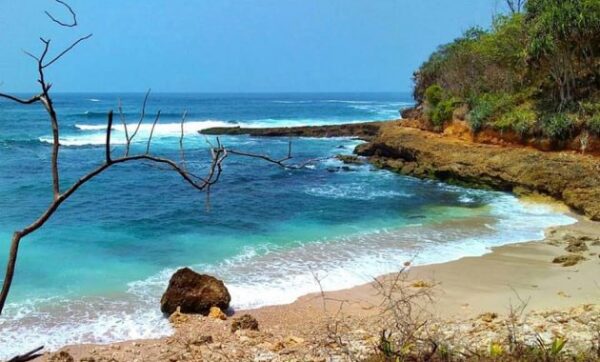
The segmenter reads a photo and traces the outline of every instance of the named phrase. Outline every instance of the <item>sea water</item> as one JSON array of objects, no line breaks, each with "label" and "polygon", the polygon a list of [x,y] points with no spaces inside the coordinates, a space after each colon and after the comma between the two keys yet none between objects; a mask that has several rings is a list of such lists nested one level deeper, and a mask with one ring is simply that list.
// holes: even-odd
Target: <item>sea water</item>
[{"label": "sea water", "polygon": [[[468,255],[480,255],[495,245],[542,238],[544,227],[572,222],[571,218],[543,206],[524,205],[510,194],[464,188],[402,176],[366,165],[345,166],[333,156],[350,153],[361,141],[349,138],[292,139],[293,163],[319,159],[301,170],[285,169],[261,160],[229,155],[220,182],[212,187],[208,209],[206,195],[188,186],[176,173],[154,165],[139,163],[116,165],[87,184],[69,199],[41,229],[23,239],[12,290],[0,321],[0,359],[43,344],[51,350],[67,344],[91,342],[103,343],[128,339],[160,337],[171,333],[170,326],[159,310],[159,300],[171,274],[182,265],[222,278],[231,292],[233,309],[293,302],[298,296],[319,290],[314,278],[316,273],[327,290],[356,286],[382,274],[399,270],[406,260],[420,264],[446,261]],[[399,110],[412,104],[409,94],[154,94],[149,97],[146,116],[132,147],[132,153],[144,151],[154,116],[160,108],[162,116],[154,131],[151,153],[180,160],[179,142],[182,112],[188,111],[183,133],[188,167],[198,174],[206,171],[210,160],[208,143],[216,139],[199,135],[197,131],[209,127],[238,126],[259,127],[330,124],[399,118]],[[11,234],[34,221],[51,202],[50,154],[52,142],[50,125],[41,105],[22,106],[0,100],[0,277],[2,281]],[[87,171],[103,161],[107,110],[116,110],[120,101],[130,134],[139,119],[144,94],[56,94],[55,101],[61,124],[60,180],[63,190]],[[281,157],[287,156],[289,138],[220,137],[227,148]],[[123,153],[125,138],[120,116],[116,113],[112,141],[114,157]]]}]

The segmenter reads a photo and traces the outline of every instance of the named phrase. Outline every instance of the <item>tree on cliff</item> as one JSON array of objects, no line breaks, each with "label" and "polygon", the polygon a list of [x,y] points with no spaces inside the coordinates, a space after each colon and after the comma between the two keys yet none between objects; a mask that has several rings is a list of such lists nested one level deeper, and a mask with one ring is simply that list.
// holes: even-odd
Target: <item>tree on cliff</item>
[{"label": "tree on cliff", "polygon": [[[440,128],[453,117],[454,110],[461,108],[462,115],[469,123],[474,133],[487,126],[501,131],[508,130],[522,136],[545,136],[555,140],[565,139],[577,131],[600,135],[600,0],[544,0],[512,1],[508,0],[509,14],[496,16],[490,30],[472,29],[456,40],[439,48],[414,74],[415,85],[414,92],[415,99],[423,106],[423,115],[436,127]],[[427,99],[427,90],[431,87],[429,94],[437,95],[432,99]]]}]

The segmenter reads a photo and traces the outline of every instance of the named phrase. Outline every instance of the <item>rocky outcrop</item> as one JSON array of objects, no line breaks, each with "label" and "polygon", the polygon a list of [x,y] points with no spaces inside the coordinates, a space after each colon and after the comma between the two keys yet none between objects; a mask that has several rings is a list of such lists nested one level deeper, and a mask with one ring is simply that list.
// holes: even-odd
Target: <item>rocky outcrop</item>
[{"label": "rocky outcrop", "polygon": [[367,122],[363,123],[359,123],[336,125],[314,126],[286,127],[262,128],[223,127],[210,128],[199,131],[201,134],[210,135],[244,135],[268,137],[317,137],[321,138],[338,137],[355,137],[367,140],[372,139],[378,132],[381,125],[386,122]]},{"label": "rocky outcrop", "polygon": [[524,147],[506,147],[469,142],[443,135],[402,126],[402,122],[390,122],[382,125],[379,135],[369,142],[358,146],[355,151],[359,155],[370,157],[374,165],[401,173],[422,178],[433,178],[473,186],[497,189],[519,193],[535,192],[551,196],[562,201],[575,210],[585,214],[594,220],[600,220],[600,158],[593,156],[583,156],[574,152],[544,152]]},{"label": "rocky outcrop", "polygon": [[181,313],[193,313],[205,315],[209,314],[211,307],[217,307],[222,310],[228,309],[231,298],[227,289],[222,281],[211,276],[197,273],[188,268],[181,268],[170,279],[168,287],[161,299],[161,311],[166,314],[171,314],[179,308]]}]

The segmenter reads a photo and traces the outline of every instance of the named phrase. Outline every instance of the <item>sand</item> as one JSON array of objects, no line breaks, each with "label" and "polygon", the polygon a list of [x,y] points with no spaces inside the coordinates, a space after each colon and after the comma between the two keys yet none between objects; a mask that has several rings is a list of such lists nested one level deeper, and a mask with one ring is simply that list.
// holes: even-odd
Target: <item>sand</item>
[{"label": "sand", "polygon": [[[180,315],[173,318],[176,331],[174,336],[155,340],[131,341],[102,346],[94,345],[69,346],[62,349],[78,360],[91,356],[97,361],[113,358],[118,361],[234,360],[290,360],[294,359],[321,360],[327,356],[344,354],[344,349],[330,341],[333,330],[348,339],[350,346],[364,357],[373,351],[382,314],[382,297],[375,282],[348,289],[307,295],[288,305],[270,306],[248,311],[237,311],[225,321],[199,316]],[[446,323],[467,323],[474,326],[482,314],[497,315],[499,321],[508,314],[510,309],[524,301],[526,305],[525,313],[533,315],[538,311],[555,311],[564,315],[565,311],[580,317],[578,306],[583,306],[587,312],[586,323],[572,328],[584,328],[586,324],[600,322],[600,308],[596,309],[600,300],[600,243],[588,242],[589,250],[580,253],[587,259],[575,265],[567,267],[552,262],[555,257],[566,254],[564,240],[570,235],[584,235],[600,238],[600,224],[572,214],[578,220],[576,224],[546,230],[546,240],[513,244],[495,248],[489,253],[479,257],[468,257],[440,264],[409,267],[403,284],[413,291],[423,289],[430,290],[432,301],[425,302],[428,315]],[[259,322],[261,332],[245,331],[234,333],[230,331],[231,319],[245,313],[253,315]],[[394,279],[396,274],[379,277],[378,281],[384,284]],[[48,353],[37,360],[50,360]],[[359,342],[354,343],[351,339],[358,335]],[[540,323],[546,323],[543,312]],[[433,288],[416,288],[425,285]]]}]

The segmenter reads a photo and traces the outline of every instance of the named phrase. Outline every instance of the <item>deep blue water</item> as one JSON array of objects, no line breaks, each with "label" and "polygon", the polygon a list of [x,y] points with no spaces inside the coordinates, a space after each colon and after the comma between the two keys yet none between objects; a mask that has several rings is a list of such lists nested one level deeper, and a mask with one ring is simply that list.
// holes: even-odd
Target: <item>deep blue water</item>
[{"label": "deep blue water", "polygon": [[[327,275],[323,282],[326,289],[349,287],[368,281],[371,277],[399,269],[403,262],[412,258],[423,264],[483,253],[489,246],[540,237],[541,230],[548,225],[570,222],[568,218],[541,206],[525,206],[508,194],[467,189],[404,177],[364,165],[342,169],[339,161],[327,157],[350,153],[360,141],[344,138],[329,139],[293,139],[293,163],[314,158],[327,158],[301,170],[286,170],[259,160],[233,156],[226,160],[222,180],[213,187],[208,211],[204,194],[189,187],[175,173],[141,163],[118,165],[93,180],[68,200],[42,229],[24,239],[9,305],[0,320],[0,358],[23,350],[23,345],[45,344],[52,347],[78,342],[104,342],[169,334],[170,328],[158,310],[158,301],[169,277],[177,267],[187,266],[222,277],[232,292],[234,308],[290,302],[302,294],[317,290],[310,270]],[[177,159],[181,114],[187,110],[185,130],[186,157],[195,173],[205,172],[209,160],[207,142],[196,131],[205,127],[230,125],[265,126],[324,124],[398,118],[398,110],[412,103],[409,94],[152,94],[149,99],[147,116],[133,151],[142,150],[155,112],[160,109],[163,115],[154,135],[153,153]],[[47,206],[51,199],[50,156],[50,125],[40,105],[22,106],[0,101],[0,280],[3,272],[11,233],[31,223]],[[62,130],[60,162],[63,189],[103,160],[106,111],[116,109],[120,95],[128,124],[136,122],[144,94],[58,94],[54,96]],[[287,152],[288,138],[259,139],[245,136],[221,137],[225,147],[283,157]],[[123,131],[117,116],[113,136],[114,155],[122,153]]]}]

